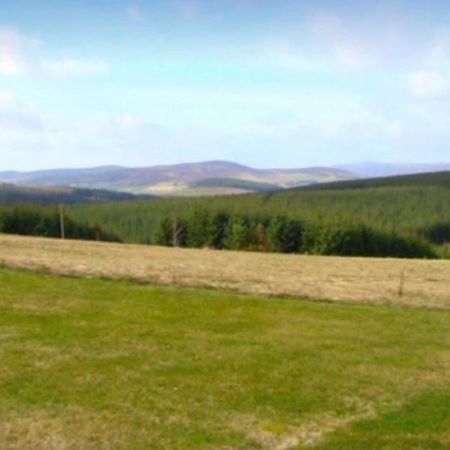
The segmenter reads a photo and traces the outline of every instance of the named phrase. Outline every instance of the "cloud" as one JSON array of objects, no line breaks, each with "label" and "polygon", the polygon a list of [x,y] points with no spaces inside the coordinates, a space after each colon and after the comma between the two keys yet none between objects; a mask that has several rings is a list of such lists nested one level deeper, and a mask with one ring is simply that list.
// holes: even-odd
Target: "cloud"
[{"label": "cloud", "polygon": [[[323,93],[321,98],[294,96],[288,107],[282,98],[249,98],[237,93],[231,104],[224,92],[210,93],[203,100],[210,97],[231,109],[221,110],[225,124],[220,127],[210,126],[190,99],[185,98],[187,114],[195,116],[191,123],[156,124],[150,114],[139,114],[135,112],[87,114],[79,117],[68,117],[63,114],[50,114],[37,111],[25,101],[18,99],[10,92],[0,90],[0,165],[9,169],[45,168],[63,166],[90,166],[106,164],[119,164],[127,166],[138,166],[220,158],[225,158],[263,166],[291,166],[341,163],[347,160],[363,160],[369,158],[377,160],[406,159],[415,161],[448,159],[448,151],[442,145],[450,140],[450,107],[437,114],[433,104],[419,102],[414,110],[410,104],[401,104],[399,111],[390,111],[390,105],[368,103],[364,98]],[[258,106],[258,115],[238,115],[249,101]],[[178,92],[168,102],[173,106],[172,100],[182,93]],[[177,109],[184,109],[183,104],[175,104]]]},{"label": "cloud", "polygon": [[391,6],[384,2],[374,2],[369,6],[365,7],[359,14],[330,9],[316,12],[310,15],[306,20],[305,25],[311,52],[318,58],[326,61],[330,66],[337,65],[345,69],[388,71],[397,70],[412,70],[418,67],[427,67],[431,65],[441,65],[450,57],[450,31],[444,28],[438,29],[424,25],[418,16],[413,15],[406,9],[406,5],[393,2]]},{"label": "cloud", "polygon": [[200,9],[199,3],[196,1],[191,0],[188,0],[184,1],[177,1],[175,2],[175,6],[178,12],[186,19],[192,19],[198,16]]},{"label": "cloud", "polygon": [[445,75],[439,72],[430,70],[418,70],[420,71],[415,71],[409,74],[408,81],[408,85],[411,92],[418,97],[433,97],[447,95],[450,91],[450,75]]},{"label": "cloud", "polygon": [[17,30],[9,27],[0,27],[0,75],[7,76],[15,76],[24,74],[28,69],[31,62],[29,58],[29,52],[35,49],[39,45],[39,41],[20,34]]},{"label": "cloud", "polygon": [[0,127],[5,133],[5,130],[9,132],[13,130],[18,130],[22,131],[25,130],[35,132],[39,132],[43,130],[43,125],[41,120],[36,116],[19,111],[4,111],[0,110]]},{"label": "cloud", "polygon": [[132,22],[138,23],[143,21],[144,20],[144,16],[141,9],[140,9],[138,5],[132,3],[127,6],[126,10],[126,14],[129,20]]},{"label": "cloud", "polygon": [[307,71],[319,68],[319,65],[317,61],[313,59],[304,50],[288,39],[276,39],[270,38],[248,50],[253,54],[252,62],[256,62],[267,66],[269,63],[271,67],[283,70],[303,70]]},{"label": "cloud", "polygon": [[19,135],[24,132],[38,132],[43,131],[44,127],[42,120],[32,107],[21,101],[12,93],[5,91],[0,91],[0,128],[2,134]]},{"label": "cloud", "polygon": [[34,76],[38,75],[45,76],[49,75],[55,77],[84,76],[106,73],[109,69],[107,63],[99,59],[80,59],[69,57],[50,59],[43,58],[40,51],[42,43],[38,40],[19,33],[16,29],[8,27],[0,27],[0,76],[10,77],[14,77],[30,75]]},{"label": "cloud", "polygon": [[349,68],[362,66],[368,63],[367,56],[367,49],[362,48],[362,42],[358,37],[359,31],[339,17],[329,13],[318,13],[310,17],[307,23],[307,29],[310,35],[315,52],[327,56],[331,56],[339,63]]},{"label": "cloud", "polygon": [[12,92],[0,91],[0,165],[4,168],[14,167],[19,168],[21,161],[24,165],[36,163],[36,158],[29,155],[29,153],[37,153],[45,144],[46,129],[44,118],[27,103],[17,98]]},{"label": "cloud", "polygon": [[7,91],[0,91],[0,109],[4,108],[6,106],[12,102],[14,98],[13,94]]},{"label": "cloud", "polygon": [[52,60],[45,60],[41,61],[41,68],[43,73],[47,73],[57,77],[82,76],[108,73],[109,67],[104,61],[96,59],[90,59],[86,60],[64,57],[64,58]]}]

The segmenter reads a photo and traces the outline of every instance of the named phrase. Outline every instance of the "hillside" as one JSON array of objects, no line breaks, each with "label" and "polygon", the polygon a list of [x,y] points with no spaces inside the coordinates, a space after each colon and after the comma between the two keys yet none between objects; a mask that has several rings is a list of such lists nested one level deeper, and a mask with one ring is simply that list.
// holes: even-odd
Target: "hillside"
[{"label": "hillside", "polygon": [[81,187],[93,189],[102,189],[167,196],[180,195],[188,195],[192,196],[250,192],[267,190],[269,186],[275,189],[305,185],[315,183],[348,179],[356,177],[350,172],[339,169],[317,167],[298,169],[256,169],[226,161],[211,161],[207,162],[139,168],[130,168],[110,166],[86,169],[60,169],[30,172],[0,172],[0,181],[27,186],[47,187],[52,186],[63,186]]},{"label": "hillside", "polygon": [[435,244],[443,244],[450,241],[450,190],[448,186],[450,178],[450,172],[437,174],[397,177],[386,180],[377,179],[361,182],[365,188],[342,188],[344,187],[361,186],[360,180],[356,183],[329,185],[327,189],[301,188],[254,194],[208,198],[153,199],[149,201],[135,201],[116,203],[85,205],[73,208],[72,214],[84,222],[99,223],[126,242],[141,243],[156,243],[162,222],[168,218],[191,221],[202,216],[199,212],[206,210],[211,214],[224,212],[228,215],[256,224],[282,216],[305,223],[326,224],[330,232],[344,226],[364,225],[385,234],[395,233],[401,236],[424,238]]},{"label": "hillside", "polygon": [[440,187],[450,189],[450,170],[446,171],[395,176],[349,180],[328,183],[324,183],[317,185],[301,187],[300,190],[337,190],[360,189],[399,187]]},{"label": "hillside", "polygon": [[[90,191],[77,188],[18,188],[5,186],[5,207],[1,226],[4,232],[23,234],[57,236],[59,232],[58,218],[53,209],[48,211],[24,210],[17,211],[7,206],[17,203],[64,203],[74,205],[65,213],[68,219],[92,231],[88,236],[96,236],[95,230],[101,230],[104,238],[131,243],[152,244],[198,248],[205,247],[217,249],[324,255],[426,258],[448,257],[450,240],[450,171],[441,173],[340,182],[319,186],[276,190],[266,184],[257,188],[269,191],[253,194],[211,197],[162,199],[158,198],[136,199],[128,194]],[[226,187],[240,190],[248,183],[226,179],[206,179],[196,184],[199,189]]]},{"label": "hillside", "polygon": [[448,171],[450,170],[450,163],[425,164],[403,163],[388,163],[366,162],[360,162],[362,163],[345,164],[336,166],[336,168],[347,170],[363,178],[396,176],[401,175],[425,173]]},{"label": "hillside", "polygon": [[67,204],[99,202],[132,200],[140,198],[132,194],[103,190],[97,190],[84,188],[62,187],[58,186],[52,187],[35,187],[19,186],[7,183],[0,184],[0,205],[31,204],[35,204],[46,205],[62,203]]}]

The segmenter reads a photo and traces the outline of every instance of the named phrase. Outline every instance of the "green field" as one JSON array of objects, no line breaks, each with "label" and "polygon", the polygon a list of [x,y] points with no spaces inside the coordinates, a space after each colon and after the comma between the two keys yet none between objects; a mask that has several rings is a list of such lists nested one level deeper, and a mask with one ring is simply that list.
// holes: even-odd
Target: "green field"
[{"label": "green field", "polygon": [[450,312],[446,310],[321,303],[286,299],[264,299],[203,290],[151,286],[119,281],[69,278],[0,269],[0,447],[11,449],[239,449],[386,449],[448,449],[450,445]]}]

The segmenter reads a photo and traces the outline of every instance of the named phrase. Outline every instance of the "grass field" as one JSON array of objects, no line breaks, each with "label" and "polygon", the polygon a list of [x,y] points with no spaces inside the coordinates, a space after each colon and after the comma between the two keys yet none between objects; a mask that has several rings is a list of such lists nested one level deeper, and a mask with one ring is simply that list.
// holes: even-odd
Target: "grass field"
[{"label": "grass field", "polygon": [[0,269],[0,449],[153,449],[157,450],[196,449],[320,449],[391,450],[448,449],[450,445],[450,312],[442,309],[414,308],[301,301],[290,299],[267,299],[208,290],[154,286],[125,281],[74,278]]},{"label": "grass field", "polygon": [[64,241],[50,239],[0,235],[0,265],[51,272],[56,274],[123,279],[132,279],[142,282],[193,287],[205,287],[243,293],[270,296],[282,296],[363,303],[390,304],[450,309],[450,260],[417,260],[331,257],[185,249],[75,241]]}]

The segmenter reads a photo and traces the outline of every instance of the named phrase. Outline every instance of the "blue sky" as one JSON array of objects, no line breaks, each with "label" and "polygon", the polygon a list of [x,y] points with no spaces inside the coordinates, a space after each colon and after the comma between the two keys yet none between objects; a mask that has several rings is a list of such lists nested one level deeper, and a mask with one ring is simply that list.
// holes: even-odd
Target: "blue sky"
[{"label": "blue sky", "polygon": [[0,17],[0,170],[93,166],[107,164],[138,166],[225,158],[258,167],[296,167],[366,161],[395,162],[450,162],[450,3],[443,1],[384,1],[202,0],[70,1],[16,0],[1,6]]}]

